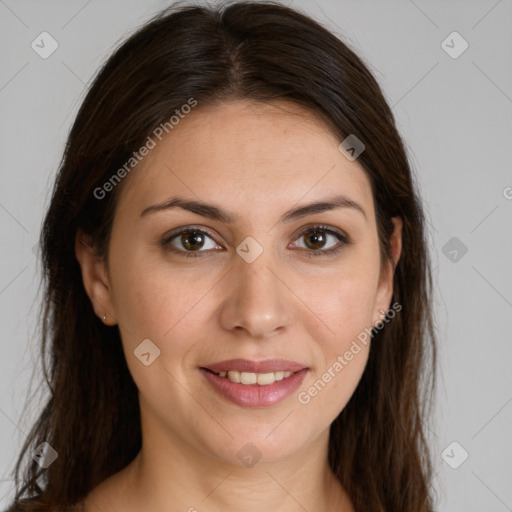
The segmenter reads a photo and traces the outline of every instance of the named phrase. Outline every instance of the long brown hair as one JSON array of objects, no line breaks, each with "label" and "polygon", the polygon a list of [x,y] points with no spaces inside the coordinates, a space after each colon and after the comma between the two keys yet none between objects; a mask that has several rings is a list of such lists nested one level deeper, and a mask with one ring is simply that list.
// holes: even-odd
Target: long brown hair
[{"label": "long brown hair", "polygon": [[[431,300],[432,284],[425,218],[406,154],[391,111],[378,84],[365,64],[344,42],[307,15],[272,1],[239,2],[216,6],[172,6],[158,14],[121,44],[98,72],[82,104],[70,132],[43,225],[41,243],[45,296],[40,310],[43,370],[51,394],[23,447],[15,469],[16,494],[10,510],[56,510],[78,503],[99,483],[128,465],[142,447],[137,389],[125,362],[118,328],[105,326],[96,316],[85,290],[73,246],[78,227],[87,233],[100,254],[108,255],[109,236],[122,181],[100,200],[94,193],[145,144],[148,136],[193,97],[198,107],[229,99],[249,99],[264,102],[287,100],[305,107],[325,121],[340,141],[352,133],[366,145],[358,160],[372,183],[382,257],[390,258],[389,245],[393,215],[403,218],[402,253],[395,271],[393,301],[402,305],[401,312],[373,337],[365,373],[348,404],[330,427],[329,465],[350,496],[358,512],[433,512],[432,465],[425,433],[435,384],[436,343]],[[58,452],[58,458],[45,470],[32,460],[30,452],[45,441]]]}]

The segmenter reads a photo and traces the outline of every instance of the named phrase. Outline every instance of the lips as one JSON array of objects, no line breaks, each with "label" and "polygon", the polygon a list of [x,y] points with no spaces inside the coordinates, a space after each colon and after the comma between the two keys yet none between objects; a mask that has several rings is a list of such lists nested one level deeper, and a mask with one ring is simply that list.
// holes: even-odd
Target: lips
[{"label": "lips", "polygon": [[309,372],[309,368],[297,362],[280,359],[261,361],[253,361],[242,359],[233,359],[212,364],[198,368],[216,392],[234,404],[244,407],[266,407],[275,405],[291,395],[301,384],[305,376]]}]

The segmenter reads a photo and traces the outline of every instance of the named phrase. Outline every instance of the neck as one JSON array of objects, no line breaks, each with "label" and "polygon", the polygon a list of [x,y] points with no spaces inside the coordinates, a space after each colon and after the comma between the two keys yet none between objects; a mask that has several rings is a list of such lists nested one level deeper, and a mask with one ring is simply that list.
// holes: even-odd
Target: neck
[{"label": "neck", "polygon": [[169,503],[173,504],[172,509],[177,511],[198,512],[205,510],[212,512],[239,510],[246,512],[261,512],[261,510],[278,510],[284,512],[294,512],[307,510],[352,512],[346,495],[327,464],[318,464],[319,460],[312,460],[297,466],[291,461],[272,464],[257,464],[252,467],[231,466],[217,462],[212,462],[209,457],[197,460],[193,464],[176,455],[168,462],[156,461],[142,449],[127,473],[125,492],[131,507],[124,510],[169,511]]},{"label": "neck", "polygon": [[159,437],[153,432],[147,437],[139,454],[125,469],[110,478],[89,496],[87,511],[108,510],[112,512],[150,511],[157,512],[181,511],[186,512],[223,512],[242,509],[246,512],[260,512],[264,510],[278,510],[282,512],[295,512],[307,510],[322,512],[355,512],[350,499],[329,467],[327,456],[328,436],[327,430],[311,446],[287,459],[272,463],[257,463],[251,467],[230,464],[204,452],[200,452],[186,443],[175,443]]}]

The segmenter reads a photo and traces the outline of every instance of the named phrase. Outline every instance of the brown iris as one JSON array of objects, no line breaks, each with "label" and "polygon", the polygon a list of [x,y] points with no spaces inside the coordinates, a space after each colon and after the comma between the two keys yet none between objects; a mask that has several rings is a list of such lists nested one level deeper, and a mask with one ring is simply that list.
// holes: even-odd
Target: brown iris
[{"label": "brown iris", "polygon": [[194,251],[201,248],[204,244],[204,234],[199,231],[186,231],[181,234],[181,241],[183,245],[186,249]]},{"label": "brown iris", "polygon": [[[326,241],[326,235],[320,231],[313,230],[304,236],[306,242],[306,246],[311,249],[317,249],[322,248]],[[307,241],[311,239],[311,243]]]}]

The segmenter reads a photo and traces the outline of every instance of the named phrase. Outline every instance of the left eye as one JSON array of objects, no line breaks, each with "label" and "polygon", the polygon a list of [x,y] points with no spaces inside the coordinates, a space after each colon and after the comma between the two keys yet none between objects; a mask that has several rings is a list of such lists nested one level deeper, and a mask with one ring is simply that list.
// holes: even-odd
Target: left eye
[{"label": "left eye", "polygon": [[[341,249],[341,246],[349,243],[347,237],[337,232],[322,226],[315,226],[301,233],[301,234],[297,240],[306,240],[306,244],[296,246],[307,250],[310,255],[318,255],[335,252]],[[331,245],[326,247],[326,243],[327,245],[330,239]]]}]

